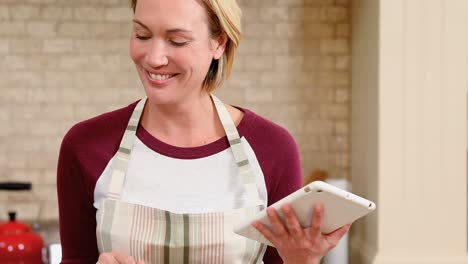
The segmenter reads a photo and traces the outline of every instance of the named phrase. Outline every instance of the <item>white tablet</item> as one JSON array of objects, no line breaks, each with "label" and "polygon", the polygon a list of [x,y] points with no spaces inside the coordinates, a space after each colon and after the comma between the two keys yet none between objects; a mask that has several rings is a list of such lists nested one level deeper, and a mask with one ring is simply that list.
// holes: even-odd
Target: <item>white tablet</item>
[{"label": "white tablet", "polygon": [[[349,224],[375,210],[376,204],[361,197],[321,181],[316,181],[307,185],[270,206],[276,209],[284,224],[284,216],[280,208],[286,203],[291,204],[303,228],[309,227],[311,223],[315,203],[322,203],[324,206],[324,217],[321,231],[326,234],[330,233],[347,224]],[[270,228],[272,227],[266,214],[266,210],[262,210],[255,217],[248,219],[234,227],[234,232],[238,234],[263,243],[268,245],[273,246],[264,236],[251,225],[252,221],[258,220]]]}]

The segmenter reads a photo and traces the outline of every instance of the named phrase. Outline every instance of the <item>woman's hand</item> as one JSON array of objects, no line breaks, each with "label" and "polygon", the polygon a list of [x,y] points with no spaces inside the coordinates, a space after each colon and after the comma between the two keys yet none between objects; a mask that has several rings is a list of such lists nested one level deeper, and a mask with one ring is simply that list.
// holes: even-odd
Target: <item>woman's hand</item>
[{"label": "woman's hand", "polygon": [[272,231],[257,220],[251,224],[260,232],[274,245],[285,264],[318,264],[323,256],[336,246],[342,237],[347,233],[351,226],[351,224],[346,225],[331,233],[325,235],[321,233],[321,229],[323,218],[323,205],[315,205],[311,227],[303,229],[300,224],[296,215],[290,205],[286,203],[281,209],[287,222],[284,226],[278,215],[274,208],[267,208],[267,213],[272,226]]},{"label": "woman's hand", "polygon": [[134,258],[125,253],[121,251],[115,250],[113,250],[113,251],[100,254],[98,261],[96,264],[146,264],[142,261],[135,261]]}]

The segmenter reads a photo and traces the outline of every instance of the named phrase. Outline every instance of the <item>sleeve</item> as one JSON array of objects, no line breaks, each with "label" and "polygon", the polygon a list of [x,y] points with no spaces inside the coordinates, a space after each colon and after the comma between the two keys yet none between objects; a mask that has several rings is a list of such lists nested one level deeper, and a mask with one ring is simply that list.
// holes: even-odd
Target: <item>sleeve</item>
[{"label": "sleeve", "polygon": [[[268,206],[280,200],[295,191],[301,188],[303,184],[301,162],[298,147],[292,136],[288,133],[286,133],[278,148],[278,152],[284,154],[280,158],[280,168],[278,168],[279,173],[275,175],[276,179],[276,185],[274,189],[268,193]],[[276,249],[272,247],[268,246],[265,254],[263,260],[265,264],[279,264],[283,262]]]},{"label": "sleeve", "polygon": [[89,263],[96,263],[99,254],[98,252],[95,231],[96,226],[95,211],[89,196],[86,191],[84,184],[84,176],[81,171],[76,156],[76,151],[73,147],[70,132],[65,137],[62,143],[59,156],[57,172],[57,186],[59,209],[60,236],[62,248],[62,264]]}]

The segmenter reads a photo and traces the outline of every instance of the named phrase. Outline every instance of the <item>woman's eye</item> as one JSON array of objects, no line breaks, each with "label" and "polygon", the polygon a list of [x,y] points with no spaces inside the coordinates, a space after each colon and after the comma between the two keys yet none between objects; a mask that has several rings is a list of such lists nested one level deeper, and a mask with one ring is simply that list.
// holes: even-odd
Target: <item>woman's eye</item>
[{"label": "woman's eye", "polygon": [[188,41],[176,40],[169,40],[171,44],[174,44],[172,45],[180,47],[185,45],[189,42]]},{"label": "woman's eye", "polygon": [[140,40],[148,40],[150,37],[138,35],[136,35],[136,38]]}]

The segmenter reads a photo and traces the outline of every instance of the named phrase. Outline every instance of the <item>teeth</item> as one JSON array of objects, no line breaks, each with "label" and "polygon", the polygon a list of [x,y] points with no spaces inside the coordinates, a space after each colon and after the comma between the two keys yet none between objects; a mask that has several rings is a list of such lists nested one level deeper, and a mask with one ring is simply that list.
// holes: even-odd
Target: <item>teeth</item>
[{"label": "teeth", "polygon": [[172,77],[172,75],[162,75],[150,73],[150,77],[153,79],[158,80],[164,80],[168,79]]}]

